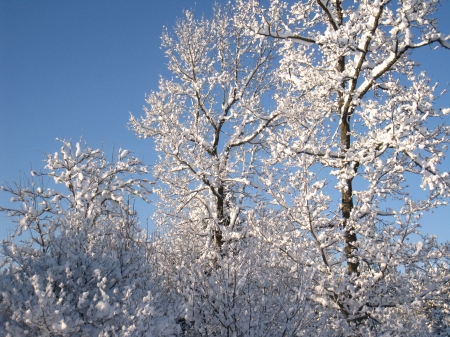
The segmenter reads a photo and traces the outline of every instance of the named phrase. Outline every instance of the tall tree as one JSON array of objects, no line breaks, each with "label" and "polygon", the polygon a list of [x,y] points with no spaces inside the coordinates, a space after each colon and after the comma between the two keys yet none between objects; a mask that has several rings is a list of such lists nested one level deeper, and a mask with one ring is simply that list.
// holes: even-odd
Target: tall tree
[{"label": "tall tree", "polygon": [[[446,204],[449,196],[450,176],[442,167],[450,133],[449,126],[436,124],[450,109],[435,109],[435,87],[411,59],[414,50],[432,45],[450,48],[449,37],[439,32],[435,15],[439,1],[362,1],[358,2],[332,1],[301,1],[291,4],[274,0],[265,8],[257,1],[237,1],[243,18],[240,23],[255,40],[264,37],[278,42],[281,61],[277,73],[282,82],[277,95],[279,118],[286,122],[285,127],[271,134],[272,154],[267,171],[273,171],[275,162],[284,168],[277,173],[282,185],[266,184],[274,201],[283,211],[279,214],[285,221],[285,231],[273,230],[270,240],[292,258],[285,240],[291,240],[291,249],[302,251],[305,266],[312,265],[319,270],[314,297],[326,307],[338,309],[356,335],[363,324],[371,334],[379,328],[388,333],[401,333],[399,321],[388,323],[393,312],[406,314],[409,310],[423,318],[420,306],[430,310],[425,326],[436,332],[444,332],[441,321],[433,321],[431,312],[437,307],[447,311],[449,302],[448,245],[438,245],[435,238],[424,235],[418,230],[421,213]],[[421,177],[423,193],[408,188],[407,182],[415,175]]]},{"label": "tall tree", "polygon": [[162,35],[162,44],[168,59],[168,67],[174,77],[170,80],[160,79],[159,90],[150,94],[147,99],[148,105],[145,109],[145,116],[139,119],[131,116],[131,127],[141,137],[152,137],[161,156],[154,169],[156,176],[162,184],[155,190],[162,202],[158,212],[162,217],[158,220],[159,224],[169,224],[180,229],[186,235],[213,237],[214,246],[219,250],[238,225],[243,203],[250,202],[249,184],[255,177],[255,163],[258,153],[262,149],[261,137],[265,129],[273,124],[278,116],[278,112],[268,112],[262,101],[272,86],[271,63],[273,56],[273,46],[269,40],[255,40],[244,35],[244,28],[238,28],[235,23],[236,19],[230,7],[216,7],[213,19],[196,20],[193,13],[187,11],[185,18],[177,22],[173,36],[167,32]]},{"label": "tall tree", "polygon": [[260,171],[264,169],[262,160],[268,156],[267,133],[278,126],[278,111],[270,107],[277,79],[273,73],[274,43],[266,39],[257,40],[245,34],[246,27],[237,26],[241,14],[232,6],[216,7],[213,18],[196,20],[192,12],[185,12],[185,18],[178,21],[173,34],[163,33],[162,44],[168,58],[168,67],[174,77],[160,80],[159,90],[148,95],[145,116],[139,119],[131,116],[131,126],[139,137],[152,137],[161,156],[154,167],[155,177],[159,180],[154,190],[160,199],[155,216],[157,229],[162,235],[155,244],[158,258],[155,262],[167,291],[176,290],[176,295],[169,300],[175,304],[171,309],[178,314],[181,329],[186,336],[204,336],[291,335],[311,330],[308,319],[310,315],[304,300],[309,276],[295,261],[280,260],[280,253],[252,233],[253,209],[264,208],[266,194],[259,180]]}]

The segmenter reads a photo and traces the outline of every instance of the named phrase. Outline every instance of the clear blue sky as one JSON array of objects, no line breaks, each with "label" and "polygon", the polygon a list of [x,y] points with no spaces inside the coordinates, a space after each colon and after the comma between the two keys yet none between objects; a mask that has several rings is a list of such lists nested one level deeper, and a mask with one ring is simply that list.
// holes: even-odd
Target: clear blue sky
[{"label": "clear blue sky", "polygon": [[[61,147],[54,138],[78,140],[83,135],[91,147],[101,147],[103,143],[108,154],[112,148],[128,148],[150,165],[156,159],[150,140],[138,140],[133,133],[126,128],[130,111],[135,115],[141,115],[145,94],[157,89],[159,74],[167,75],[165,58],[160,46],[160,37],[163,26],[172,27],[177,17],[182,16],[182,10],[195,8],[196,14],[211,15],[213,0],[145,0],[123,1],[53,0],[30,1],[22,0],[0,0],[0,183],[18,181],[22,173],[28,175],[31,167],[37,171],[43,167],[44,153],[53,153]],[[428,49],[419,52],[415,57],[432,78],[441,83],[440,88],[450,81],[450,52],[442,49],[433,52]],[[450,239],[450,212],[448,207],[426,218],[427,230],[440,236],[444,239]],[[444,32],[450,34],[450,3],[446,2],[442,5],[440,26]],[[0,214],[0,239],[4,238],[10,221]],[[450,107],[450,95],[438,101],[440,106]],[[9,196],[0,192],[0,204],[7,205]]]}]

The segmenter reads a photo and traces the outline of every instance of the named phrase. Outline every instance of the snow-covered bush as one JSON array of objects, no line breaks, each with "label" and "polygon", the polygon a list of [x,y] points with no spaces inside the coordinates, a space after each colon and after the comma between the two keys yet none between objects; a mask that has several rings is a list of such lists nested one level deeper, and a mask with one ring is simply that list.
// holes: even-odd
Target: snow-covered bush
[{"label": "snow-covered bush", "polygon": [[[0,330],[3,335],[58,336],[141,336],[145,334],[153,335],[154,329],[164,327],[165,317],[157,316],[158,295],[154,290],[152,269],[147,257],[150,253],[146,233],[140,228],[131,205],[133,197],[147,198],[150,185],[146,179],[138,176],[147,173],[147,169],[138,159],[131,157],[127,151],[120,151],[116,162],[108,162],[102,151],[83,148],[77,143],[75,149],[68,141],[62,141],[61,153],[48,155],[44,173],[31,173],[35,175],[52,177],[56,184],[63,184],[66,189],[62,191],[58,187],[45,189],[37,184],[37,178],[28,186],[2,187],[13,196],[12,201],[21,205],[18,209],[0,209],[8,212],[17,222],[17,228],[11,240],[3,241],[1,251],[4,258],[0,275]],[[168,325],[166,331],[171,333]]]},{"label": "snow-covered bush", "polygon": [[[311,285],[311,279],[314,272],[312,268],[307,269],[292,260],[285,259],[278,250],[255,237],[240,240],[226,246],[219,253],[213,250],[208,251],[204,248],[204,254],[200,255],[194,244],[185,240],[181,232],[173,232],[158,242],[157,253],[159,265],[164,276],[161,280],[165,289],[172,289],[171,300],[176,317],[184,336],[279,336],[308,335],[313,334],[317,326],[313,309],[317,306],[308,299]],[[325,325],[324,315],[321,324]]]}]

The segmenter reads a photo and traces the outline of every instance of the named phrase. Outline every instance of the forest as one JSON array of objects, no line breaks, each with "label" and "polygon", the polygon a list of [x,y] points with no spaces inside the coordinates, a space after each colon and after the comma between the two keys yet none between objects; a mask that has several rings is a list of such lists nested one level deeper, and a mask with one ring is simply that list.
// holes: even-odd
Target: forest
[{"label": "forest", "polygon": [[[423,214],[448,205],[450,190],[448,157],[450,107],[440,107],[435,101],[442,94],[414,60],[414,50],[432,47],[450,49],[450,36],[439,30],[437,19],[439,0],[376,0],[348,1],[302,0],[297,2],[240,0],[224,5],[215,4],[213,17],[201,17],[187,10],[173,28],[163,30],[161,40],[170,76],[160,77],[159,89],[147,95],[142,115],[131,114],[128,127],[140,138],[151,138],[159,157],[150,167],[125,148],[108,155],[101,149],[90,148],[86,141],[59,140],[61,151],[46,155],[44,170],[31,172],[27,181],[6,183],[0,188],[11,197],[12,206],[0,205],[0,210],[15,223],[14,233],[0,245],[0,335],[11,336],[450,336],[450,244],[420,230]],[[152,218],[156,228],[149,233],[134,206],[135,200],[144,200],[155,208]]]}]

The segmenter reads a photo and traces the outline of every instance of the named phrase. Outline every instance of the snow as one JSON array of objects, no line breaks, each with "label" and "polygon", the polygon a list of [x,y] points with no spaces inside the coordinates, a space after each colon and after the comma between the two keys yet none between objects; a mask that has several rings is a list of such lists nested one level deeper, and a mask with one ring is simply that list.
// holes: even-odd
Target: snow
[{"label": "snow", "polygon": [[[12,209],[0,208],[18,224],[11,239],[1,243],[0,304],[0,334],[44,336],[174,336],[187,335],[282,336],[339,336],[444,335],[450,324],[448,306],[450,245],[420,232],[421,215],[449,202],[450,176],[443,167],[450,136],[449,128],[435,128],[430,120],[450,113],[450,109],[435,109],[435,89],[424,74],[417,74],[411,66],[407,49],[449,42],[429,22],[437,2],[405,0],[397,4],[378,1],[343,4],[343,25],[337,24],[335,2],[299,2],[291,6],[275,0],[264,9],[257,0],[243,0],[225,10],[216,9],[213,19],[198,19],[188,10],[171,33],[161,37],[172,75],[160,81],[160,88],[148,96],[143,118],[130,118],[131,126],[140,138],[152,138],[159,153],[149,178],[147,167],[126,149],[111,157],[80,142],[61,141],[61,151],[47,157],[44,171],[31,176],[48,176],[58,185],[44,189],[37,184],[2,186],[12,197]],[[152,198],[155,232],[149,236],[141,227],[132,205],[135,200]],[[407,184],[420,184],[425,191],[411,194]],[[418,26],[425,35],[413,36],[410,26]],[[381,26],[375,26],[375,15],[381,11]],[[367,53],[355,48],[363,48],[370,37]]]}]

